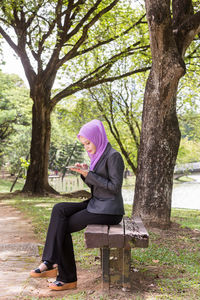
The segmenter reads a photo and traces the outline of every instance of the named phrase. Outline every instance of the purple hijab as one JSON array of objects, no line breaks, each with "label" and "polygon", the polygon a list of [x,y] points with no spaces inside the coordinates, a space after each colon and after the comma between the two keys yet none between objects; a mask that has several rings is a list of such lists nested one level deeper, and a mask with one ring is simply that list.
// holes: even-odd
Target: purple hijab
[{"label": "purple hijab", "polygon": [[102,155],[105,150],[108,143],[108,141],[104,127],[101,121],[97,120],[93,120],[83,125],[78,134],[77,137],[83,136],[85,138],[91,141],[96,147],[96,152],[97,153],[93,154],[88,153],[89,156],[91,161],[90,164],[90,170],[93,170],[96,164]]}]

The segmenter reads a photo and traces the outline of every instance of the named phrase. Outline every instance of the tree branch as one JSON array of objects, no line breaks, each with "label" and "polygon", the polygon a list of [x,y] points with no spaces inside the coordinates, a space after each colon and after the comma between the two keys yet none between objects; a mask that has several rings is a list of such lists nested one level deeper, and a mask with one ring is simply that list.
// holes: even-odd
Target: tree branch
[{"label": "tree branch", "polygon": [[[78,24],[66,37],[66,41],[67,41],[78,32],[83,25],[89,18],[92,14],[97,8],[102,1],[103,0],[97,0],[95,4],[92,7],[86,14]],[[116,0],[113,2],[117,2],[120,0]]]},{"label": "tree branch", "polygon": [[[121,112],[124,117],[123,122],[127,124],[128,127],[135,142],[137,149],[139,149],[139,136],[137,136],[132,120],[136,124],[136,128],[138,129],[138,125],[137,120],[133,115],[132,105],[131,106],[128,100],[129,98],[127,87],[126,83],[125,85],[124,83],[124,90],[125,90],[127,95],[125,98],[124,94],[123,96],[124,92],[123,90],[123,95],[120,91],[118,92],[120,96],[121,97],[117,96],[115,98],[116,100],[115,100]],[[122,103],[124,103],[124,108],[122,104]],[[132,104],[132,99],[131,98],[131,102]],[[119,99],[121,99],[122,100],[117,100]],[[130,117],[131,115],[131,119]]]},{"label": "tree branch", "polygon": [[[61,66],[68,60],[75,57],[76,55],[77,50],[84,42],[87,38],[88,36],[88,32],[89,28],[93,26],[100,18],[103,15],[109,11],[116,5],[119,0],[115,0],[108,6],[103,9],[93,17],[91,21],[86,25],[83,28],[82,35],[73,47],[64,57],[60,59],[57,65],[57,69],[58,68]],[[73,36],[73,35],[77,33],[77,29],[78,31],[82,26],[86,20],[88,20],[90,16],[96,9],[102,0],[98,0],[95,5],[91,8],[81,21],[76,27],[76,28],[69,34]],[[70,39],[68,37],[66,41]]]},{"label": "tree branch", "polygon": [[[115,117],[113,111],[113,98],[111,94],[109,96],[109,104],[110,108],[109,111],[110,115],[109,118],[104,106],[99,100],[95,93],[92,92],[92,90],[90,90],[90,93],[92,97],[96,102],[98,107],[107,123],[113,136],[117,142],[121,150],[121,151],[125,158],[127,162],[135,174],[136,170],[136,168],[132,161],[131,160],[128,152],[122,141],[120,133],[115,122]],[[104,96],[108,97],[107,96],[107,95],[103,90]]]},{"label": "tree branch", "polygon": [[176,29],[184,20],[186,18],[190,15],[193,15],[194,13],[193,9],[192,2],[191,0],[173,0],[172,3],[173,22],[173,29]]},{"label": "tree branch", "polygon": [[121,75],[111,77],[103,78],[95,78],[95,77],[87,79],[87,80],[82,82],[81,80],[72,84],[60,92],[52,98],[51,102],[51,106],[52,108],[62,99],[71,95],[72,95],[81,90],[87,89],[98,85],[103,83],[110,82],[124,78],[132,75],[138,73],[145,72],[151,69],[151,67],[149,66],[147,67],[146,67],[135,70],[125,73]]},{"label": "tree branch", "polygon": [[77,51],[75,56],[73,57],[78,56],[84,54],[95,49],[99,47],[107,44],[113,41],[114,41],[120,37],[125,35],[132,29],[136,26],[141,23],[141,21],[145,16],[144,14],[140,19],[126,30],[119,35],[117,35],[107,40],[98,42],[98,43],[88,48],[81,51]]},{"label": "tree branch", "polygon": [[4,38],[10,46],[20,58],[24,68],[27,78],[29,82],[29,83],[33,82],[34,78],[35,78],[36,74],[32,67],[30,63],[30,61],[26,52],[24,51],[23,53],[21,50],[11,39],[9,35],[5,32],[1,26],[0,27],[0,33]]},{"label": "tree branch", "polygon": [[194,13],[193,9],[192,2],[191,0],[173,0],[173,7],[172,5],[173,13],[173,31],[177,45],[178,50],[182,57],[183,57],[187,49],[191,43],[194,39],[195,35],[197,35],[200,31],[200,12]]},{"label": "tree branch", "polygon": [[109,120],[106,114],[104,114],[104,117],[109,126],[110,130],[112,134],[116,140],[119,146],[121,151],[125,158],[126,158],[127,162],[131,168],[135,175],[136,173],[137,168],[136,167],[131,160],[129,156],[129,154],[126,150],[122,142],[121,141],[120,137],[119,132],[116,127],[115,124],[114,122],[114,124]]},{"label": "tree branch", "polygon": [[99,77],[106,74],[115,62],[122,58],[132,55],[134,51],[144,49],[146,49],[146,46],[142,47],[134,48],[131,47],[136,46],[140,44],[140,42],[136,42],[135,44],[130,47],[129,47],[124,51],[120,53],[119,53],[112,57],[106,62],[102,65],[97,68],[93,71],[88,74],[80,79],[77,83],[81,82],[87,79],[87,78],[91,78],[92,74],[93,75],[97,77]]},{"label": "tree branch", "polygon": [[[80,38],[73,47],[63,58],[59,60],[58,57],[59,59],[60,50],[63,44],[67,42],[70,38],[76,34],[83,25],[84,23],[91,15],[96,9],[101,2],[103,0],[97,0],[97,2],[93,6],[86,14],[78,24],[69,34],[65,34],[65,38],[64,40],[62,33],[61,35],[59,34],[60,38],[62,35],[62,41],[61,39],[60,41],[58,37],[58,42],[56,44],[52,55],[46,68],[45,72],[47,75],[47,77],[50,72],[52,72],[52,67],[54,64],[54,69],[55,71],[59,69],[63,64],[66,61],[70,59],[74,52],[78,51],[77,50],[87,37],[87,32],[90,26],[90,22],[83,28],[83,32],[81,37]],[[118,1],[120,0],[116,0],[114,1]]]}]

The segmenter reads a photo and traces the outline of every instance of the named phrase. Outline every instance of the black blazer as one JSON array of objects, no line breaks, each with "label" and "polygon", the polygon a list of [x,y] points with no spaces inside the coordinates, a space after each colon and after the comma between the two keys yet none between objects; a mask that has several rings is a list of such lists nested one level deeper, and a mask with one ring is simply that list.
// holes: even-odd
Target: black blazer
[{"label": "black blazer", "polygon": [[89,171],[89,172],[85,179],[82,175],[82,178],[85,182],[91,189],[92,196],[89,200],[87,210],[92,213],[104,214],[119,215],[124,215],[124,208],[122,195],[121,191],[123,179],[124,163],[122,158],[119,152],[112,148],[110,144],[108,143],[107,147],[99,160],[95,166],[93,171]]}]

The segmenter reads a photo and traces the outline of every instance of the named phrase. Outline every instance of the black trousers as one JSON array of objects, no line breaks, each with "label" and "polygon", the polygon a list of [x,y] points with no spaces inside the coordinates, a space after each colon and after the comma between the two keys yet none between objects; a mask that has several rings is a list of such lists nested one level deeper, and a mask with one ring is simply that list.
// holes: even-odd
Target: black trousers
[{"label": "black trousers", "polygon": [[47,261],[58,264],[58,269],[59,273],[56,280],[59,280],[67,283],[77,281],[76,265],[75,261],[72,238],[71,233],[79,231],[85,228],[89,224],[95,224],[112,225],[117,224],[121,221],[122,217],[121,215],[95,214],[87,211],[88,200],[82,202],[76,203],[69,202],[58,203],[53,207],[49,226],[42,258],[43,261]]}]

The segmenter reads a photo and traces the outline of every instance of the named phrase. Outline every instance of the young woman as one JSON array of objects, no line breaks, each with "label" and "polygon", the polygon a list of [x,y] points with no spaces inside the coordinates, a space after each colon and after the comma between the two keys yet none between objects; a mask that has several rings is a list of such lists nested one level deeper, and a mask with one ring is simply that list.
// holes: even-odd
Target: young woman
[{"label": "young woman", "polygon": [[80,173],[83,180],[91,189],[91,198],[85,201],[77,203],[69,203],[65,202],[56,204],[53,208],[42,258],[43,261],[37,269],[31,271],[30,275],[33,277],[56,277],[56,281],[48,286],[53,290],[62,290],[76,288],[77,284],[76,264],[75,261],[71,233],[79,231],[83,229],[89,224],[105,224],[109,225],[118,224],[122,219],[124,211],[123,201],[121,191],[123,178],[124,166],[123,160],[119,152],[112,148],[108,141],[104,127],[101,121],[97,120],[93,120],[81,127],[78,138],[84,146],[90,158],[90,168],[84,164],[77,164],[72,170]]}]

